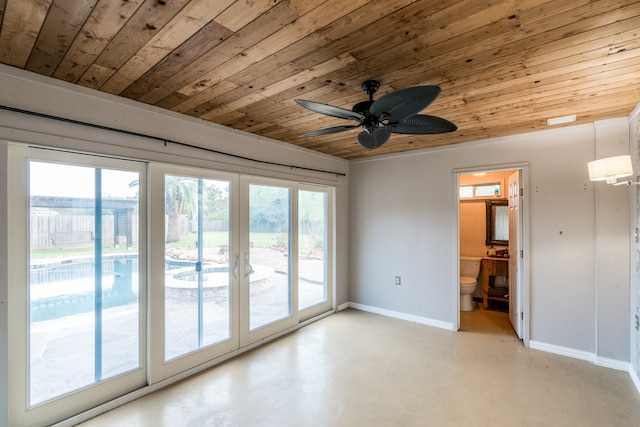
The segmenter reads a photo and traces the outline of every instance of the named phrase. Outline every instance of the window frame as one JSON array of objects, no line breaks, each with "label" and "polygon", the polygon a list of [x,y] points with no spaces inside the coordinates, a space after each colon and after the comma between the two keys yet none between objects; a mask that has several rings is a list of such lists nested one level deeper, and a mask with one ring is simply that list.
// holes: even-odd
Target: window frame
[{"label": "window frame", "polygon": [[[499,181],[494,183],[483,183],[477,184],[459,185],[459,196],[460,200],[482,199],[486,198],[501,197],[502,193],[502,185]],[[478,188],[490,188],[494,186],[493,194],[487,195],[478,195]],[[463,188],[472,188],[472,196],[468,197],[463,196],[462,193]],[[499,192],[497,196],[495,194],[495,188],[496,186]]]}]

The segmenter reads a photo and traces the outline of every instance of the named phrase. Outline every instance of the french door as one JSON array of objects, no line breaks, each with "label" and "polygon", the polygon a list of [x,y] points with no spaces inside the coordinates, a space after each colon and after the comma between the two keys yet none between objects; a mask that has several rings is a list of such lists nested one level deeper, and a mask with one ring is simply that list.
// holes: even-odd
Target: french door
[{"label": "french door", "polygon": [[151,210],[151,323],[158,326],[151,329],[151,383],[156,382],[235,350],[239,347],[238,284],[239,276],[237,255],[239,222],[236,218],[238,209],[238,177],[231,174],[168,165],[152,164],[150,168]]},{"label": "french door", "polygon": [[293,183],[248,177],[242,177],[242,198],[241,221],[243,228],[241,235],[241,333],[241,345],[244,346],[294,325],[298,323],[297,278],[297,263],[292,262],[292,254],[297,253],[297,224],[293,219],[297,196]]},{"label": "french door", "polygon": [[328,187],[305,185],[286,181],[244,176],[241,180],[241,221],[240,246],[242,274],[240,278],[241,313],[241,346],[247,345],[292,326],[302,321],[331,309],[332,299],[330,274],[332,263],[329,249],[332,244],[331,198]]},{"label": "french door", "polygon": [[127,393],[187,371],[283,331],[332,308],[332,254],[331,188],[165,164],[151,164],[22,147],[11,146],[9,171],[10,277],[9,293],[10,341],[10,418],[12,425],[41,425],[54,423]]},{"label": "french door", "polygon": [[[150,165],[151,199],[151,323],[162,327],[151,328],[151,381],[156,382],[192,368],[294,326],[301,320],[331,309],[331,290],[329,252],[329,192],[323,187],[301,186],[294,182],[237,175],[165,165]],[[299,224],[304,226],[306,233],[302,237],[315,255],[314,259],[301,259],[299,255]],[[299,266],[305,264],[303,278],[299,273]],[[298,221],[301,210],[305,212],[305,220]],[[299,294],[304,296],[301,312]],[[304,292],[299,293],[300,283],[304,283]]]}]

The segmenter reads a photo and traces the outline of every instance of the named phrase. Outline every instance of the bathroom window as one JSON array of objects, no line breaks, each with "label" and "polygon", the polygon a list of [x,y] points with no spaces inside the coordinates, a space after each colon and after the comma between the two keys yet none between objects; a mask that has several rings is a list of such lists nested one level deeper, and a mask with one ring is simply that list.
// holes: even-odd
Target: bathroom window
[{"label": "bathroom window", "polygon": [[501,185],[498,183],[493,183],[489,184],[468,185],[459,187],[459,195],[460,199],[471,198],[500,197],[502,193],[501,190]]}]

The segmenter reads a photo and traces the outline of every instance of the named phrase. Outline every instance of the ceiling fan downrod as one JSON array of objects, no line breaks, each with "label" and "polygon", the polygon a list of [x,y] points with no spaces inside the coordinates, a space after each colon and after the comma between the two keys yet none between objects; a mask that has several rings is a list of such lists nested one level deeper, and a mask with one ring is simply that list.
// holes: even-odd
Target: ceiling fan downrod
[{"label": "ceiling fan downrod", "polygon": [[375,80],[368,80],[363,82],[361,86],[363,90],[364,91],[369,95],[370,101],[373,101],[373,96],[376,92],[379,89],[380,85],[379,81]]},{"label": "ceiling fan downrod", "polygon": [[380,82],[376,80],[365,80],[361,86],[363,91],[369,95],[369,100],[355,105],[353,111],[356,111],[365,114],[365,118],[362,124],[362,127],[365,132],[372,134],[376,129],[381,127],[382,125],[380,120],[372,115],[369,111],[370,106],[374,103],[373,96],[376,93],[380,86]]}]

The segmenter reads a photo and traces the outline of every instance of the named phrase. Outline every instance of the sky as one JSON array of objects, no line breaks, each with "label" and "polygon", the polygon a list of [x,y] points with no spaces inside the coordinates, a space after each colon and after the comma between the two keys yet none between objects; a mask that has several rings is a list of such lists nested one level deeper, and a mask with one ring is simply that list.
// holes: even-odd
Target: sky
[{"label": "sky", "polygon": [[[90,167],[30,161],[30,196],[78,197],[91,198],[95,197],[95,168]],[[139,172],[135,172],[116,170],[102,169],[102,192],[104,196],[118,198],[135,197],[138,191],[137,187],[130,188],[129,184],[139,178]]]}]

